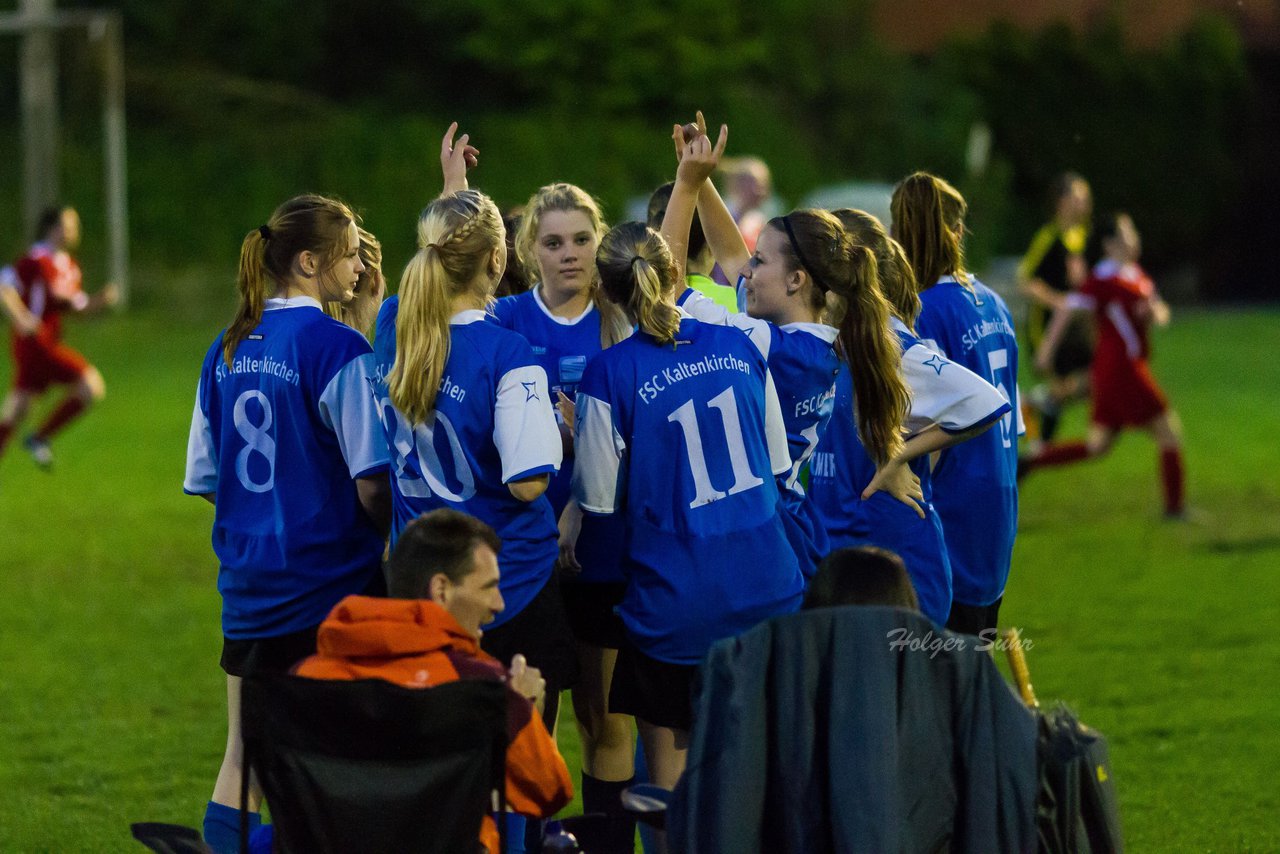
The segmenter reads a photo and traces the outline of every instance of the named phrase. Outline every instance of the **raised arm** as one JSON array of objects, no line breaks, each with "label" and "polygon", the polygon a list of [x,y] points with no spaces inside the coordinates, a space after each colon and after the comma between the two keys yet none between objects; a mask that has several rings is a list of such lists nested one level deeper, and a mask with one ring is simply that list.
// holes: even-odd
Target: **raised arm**
[{"label": "raised arm", "polygon": [[706,238],[716,261],[726,273],[732,275],[746,264],[751,254],[736,223],[712,181],[705,181],[698,197],[697,210]]},{"label": "raised arm", "polygon": [[469,134],[464,134],[455,141],[454,137],[459,125],[455,120],[449,127],[441,141],[440,161],[443,175],[443,189],[440,196],[446,196],[459,191],[468,189],[467,171],[478,165],[478,149],[469,144]]},{"label": "raised arm", "polygon": [[701,133],[692,141],[684,143],[684,130],[679,126],[675,126],[672,139],[682,149],[674,188],[662,223],[661,232],[679,266],[678,274],[682,280],[684,276],[690,229],[700,190],[716,167],[727,143],[727,126],[722,125],[718,140],[713,147],[705,133]]}]

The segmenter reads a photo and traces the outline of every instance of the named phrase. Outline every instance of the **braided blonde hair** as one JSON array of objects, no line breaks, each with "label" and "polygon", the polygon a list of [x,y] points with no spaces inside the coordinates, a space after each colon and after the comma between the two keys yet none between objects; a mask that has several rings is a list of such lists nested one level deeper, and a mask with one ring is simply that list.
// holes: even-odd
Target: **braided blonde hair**
[{"label": "braided blonde hair", "polygon": [[400,304],[396,322],[396,358],[388,378],[391,402],[413,424],[423,423],[431,415],[450,351],[449,323],[453,299],[472,290],[481,301],[491,299],[492,284],[482,274],[484,264],[504,242],[505,232],[498,209],[489,197],[476,190],[465,190],[437,199],[427,206],[418,222],[418,250],[406,267],[399,286]]}]

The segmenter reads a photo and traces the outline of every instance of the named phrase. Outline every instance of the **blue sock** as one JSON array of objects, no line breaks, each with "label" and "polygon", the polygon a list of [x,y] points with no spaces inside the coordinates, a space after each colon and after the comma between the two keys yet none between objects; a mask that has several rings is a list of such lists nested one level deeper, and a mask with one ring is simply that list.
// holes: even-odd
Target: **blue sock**
[{"label": "blue sock", "polygon": [[527,819],[522,815],[515,813],[505,813],[499,820],[505,820],[506,848],[508,854],[526,854],[525,838]]},{"label": "blue sock", "polygon": [[[239,854],[240,844],[240,810],[210,801],[207,805],[202,827],[203,840],[218,854]],[[251,835],[261,823],[261,813],[249,812],[249,827]]]}]

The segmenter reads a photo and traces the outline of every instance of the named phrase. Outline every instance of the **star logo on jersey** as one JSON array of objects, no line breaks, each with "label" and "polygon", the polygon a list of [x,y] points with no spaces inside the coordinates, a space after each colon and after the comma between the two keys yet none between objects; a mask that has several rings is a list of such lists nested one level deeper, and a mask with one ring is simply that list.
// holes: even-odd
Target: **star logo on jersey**
[{"label": "star logo on jersey", "polygon": [[934,354],[922,364],[934,368],[939,376],[943,368],[949,363],[936,354]]},{"label": "star logo on jersey", "polygon": [[536,392],[536,381],[526,381],[521,383],[526,392],[526,402],[540,399]]}]

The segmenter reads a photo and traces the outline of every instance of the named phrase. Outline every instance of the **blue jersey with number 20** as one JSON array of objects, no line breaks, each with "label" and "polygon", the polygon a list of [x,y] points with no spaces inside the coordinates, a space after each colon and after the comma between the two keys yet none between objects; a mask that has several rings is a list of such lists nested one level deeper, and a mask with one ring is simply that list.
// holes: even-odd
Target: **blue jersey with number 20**
[{"label": "blue jersey with number 20", "polygon": [[507,606],[487,628],[498,627],[520,613],[550,579],[558,551],[558,532],[545,494],[528,503],[513,497],[506,483],[556,471],[561,462],[562,445],[549,397],[545,371],[536,364],[526,339],[486,321],[483,310],[458,312],[450,322],[451,347],[433,409],[425,422],[412,426],[390,401],[387,381],[396,357],[395,328],[399,299],[393,296],[382,304],[376,326],[377,393],[386,439],[392,456],[393,542],[405,525],[424,512],[446,507],[470,514],[490,525],[502,540],[500,590]]}]

